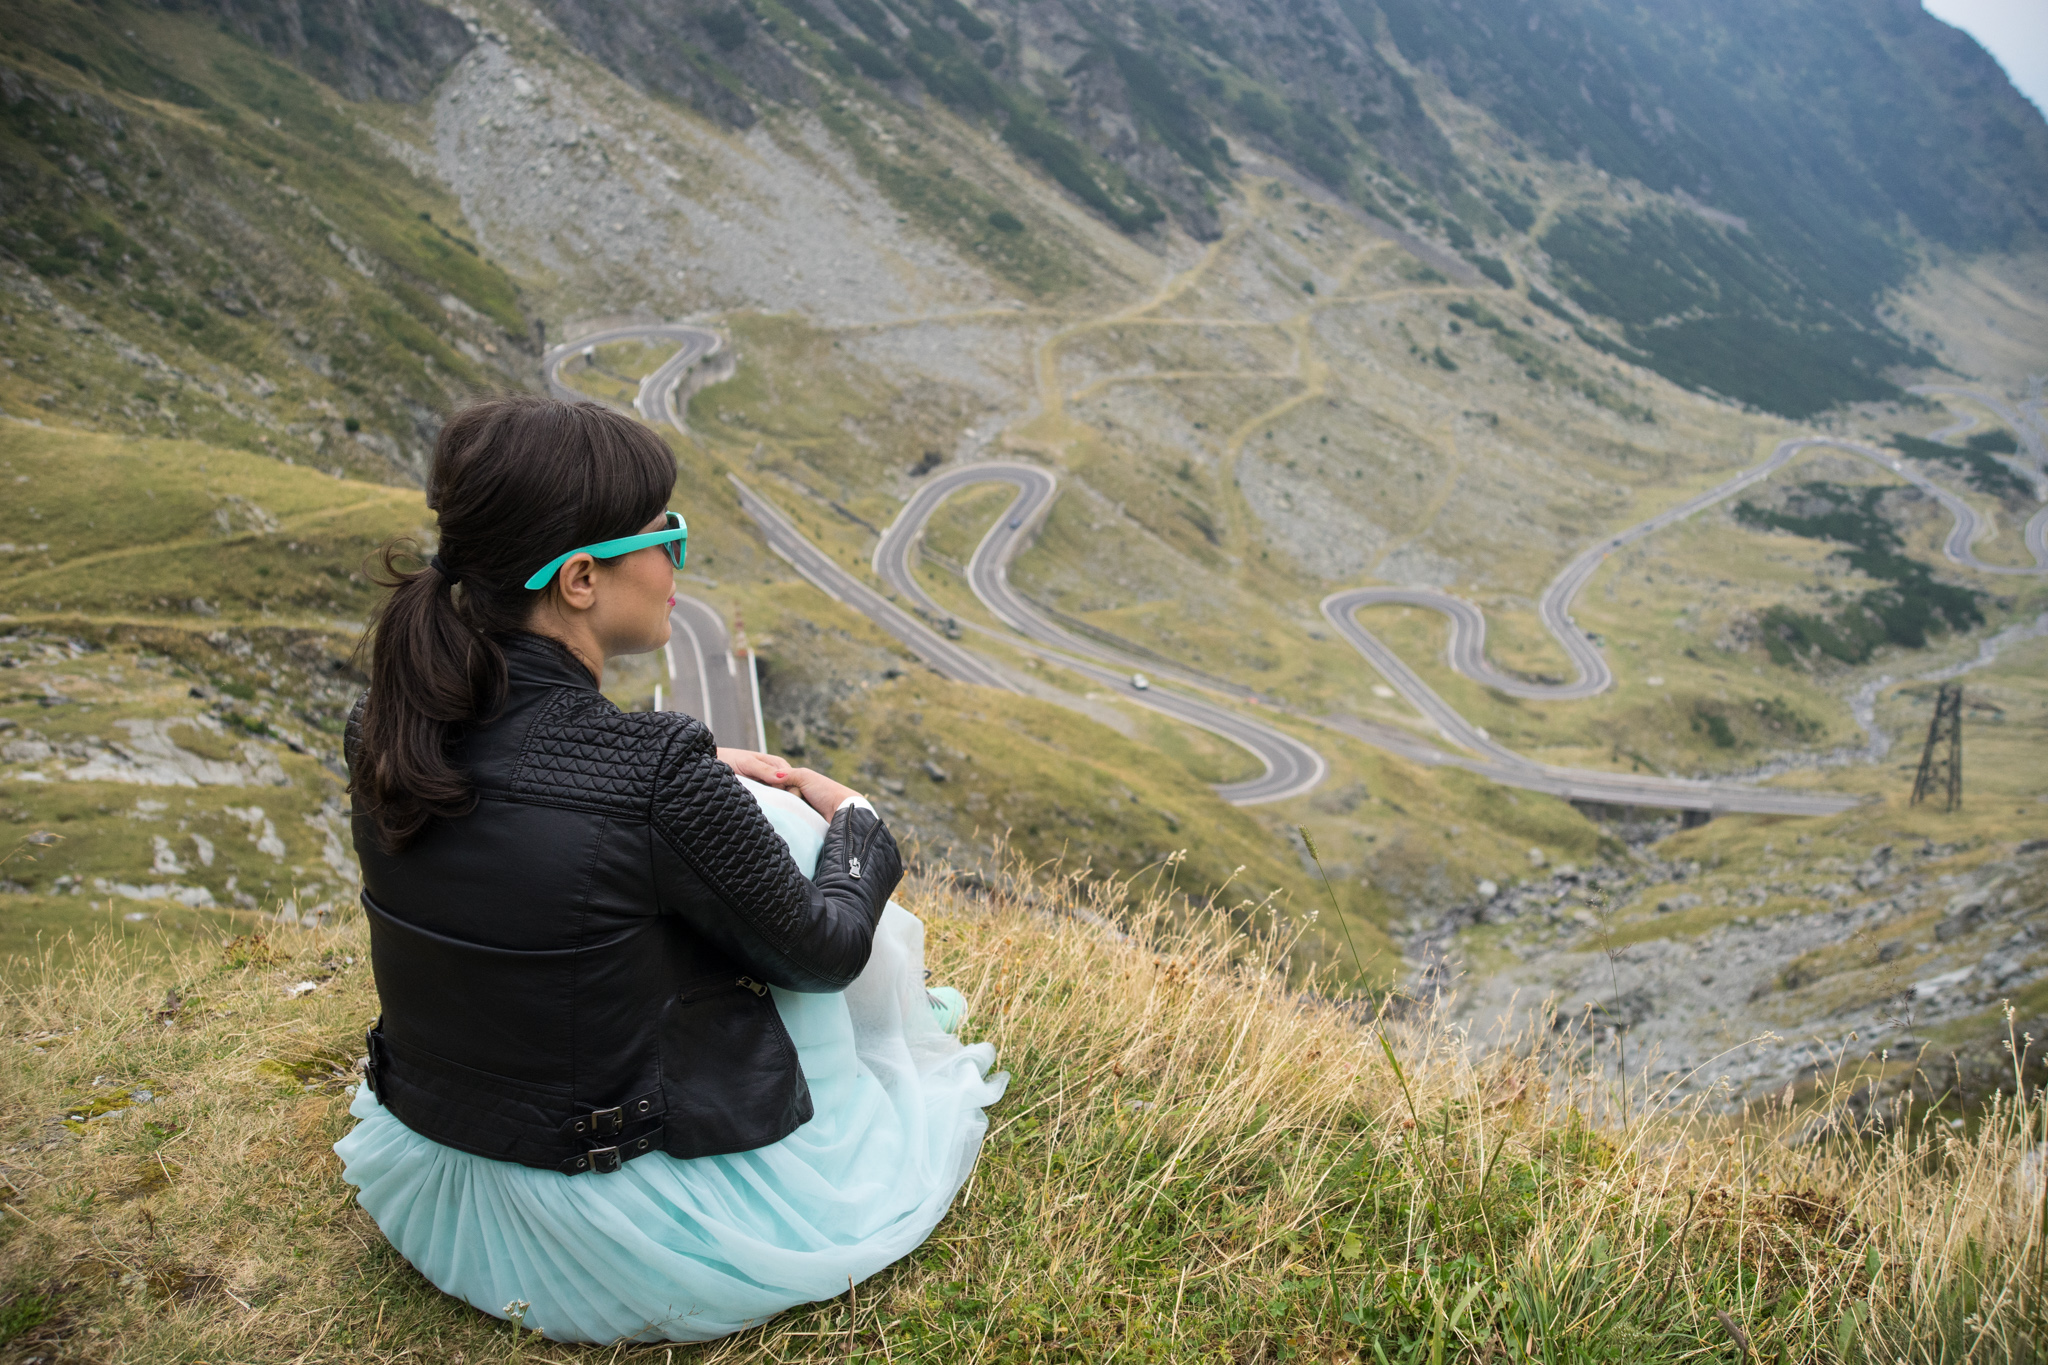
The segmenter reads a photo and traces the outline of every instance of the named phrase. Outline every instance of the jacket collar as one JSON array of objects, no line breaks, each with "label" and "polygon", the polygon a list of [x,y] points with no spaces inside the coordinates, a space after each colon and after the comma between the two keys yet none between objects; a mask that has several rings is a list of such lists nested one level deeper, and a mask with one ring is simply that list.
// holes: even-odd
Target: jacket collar
[{"label": "jacket collar", "polygon": [[552,638],[528,632],[516,632],[499,638],[506,659],[508,676],[510,682],[598,691],[597,684],[588,670],[567,648]]}]

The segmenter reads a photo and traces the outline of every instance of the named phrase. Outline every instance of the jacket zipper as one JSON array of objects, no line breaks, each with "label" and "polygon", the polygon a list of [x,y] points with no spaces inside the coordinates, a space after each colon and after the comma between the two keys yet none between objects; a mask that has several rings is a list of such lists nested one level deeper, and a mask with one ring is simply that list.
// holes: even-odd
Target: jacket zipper
[{"label": "jacket zipper", "polygon": [[881,823],[878,818],[862,839],[859,849],[849,856],[847,870],[852,879],[859,880],[862,876],[862,857],[866,852],[877,830],[881,828]]},{"label": "jacket zipper", "polygon": [[767,992],[767,986],[747,976],[742,976],[736,979],[735,985],[748,990],[759,996],[765,996]]}]

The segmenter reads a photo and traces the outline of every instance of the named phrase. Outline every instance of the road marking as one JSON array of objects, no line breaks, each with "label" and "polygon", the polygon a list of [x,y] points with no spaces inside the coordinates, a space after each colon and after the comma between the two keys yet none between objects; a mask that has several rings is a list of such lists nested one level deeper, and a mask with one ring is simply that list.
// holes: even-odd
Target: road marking
[{"label": "road marking", "polygon": [[680,626],[689,640],[695,663],[699,689],[698,698],[701,710],[697,718],[716,735],[717,729],[712,713],[712,704],[707,667],[701,640],[679,610],[672,614],[671,621]]},{"label": "road marking", "polygon": [[749,684],[751,693],[755,726],[755,745],[757,749],[765,750],[766,746],[765,722],[763,716],[757,663],[754,651],[750,645],[747,650]]}]

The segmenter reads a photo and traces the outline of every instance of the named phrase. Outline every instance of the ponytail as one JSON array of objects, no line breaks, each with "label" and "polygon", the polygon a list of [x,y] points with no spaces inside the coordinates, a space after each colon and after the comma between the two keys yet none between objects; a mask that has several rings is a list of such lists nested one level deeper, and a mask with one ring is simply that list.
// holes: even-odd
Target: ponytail
[{"label": "ponytail", "polygon": [[455,727],[497,711],[506,688],[506,660],[496,640],[470,625],[456,601],[457,587],[432,564],[406,571],[399,566],[404,559],[419,560],[418,546],[403,538],[384,545],[369,576],[391,592],[373,615],[369,666],[371,702],[364,707],[357,757],[351,775],[353,794],[365,798],[387,852],[407,845],[432,819],[463,815],[474,805],[474,794],[464,774],[450,762],[447,750]]},{"label": "ponytail", "polygon": [[528,591],[523,582],[536,566],[577,545],[632,534],[667,507],[675,479],[674,458],[657,436],[627,416],[595,405],[511,394],[477,403],[453,416],[440,434],[428,488],[428,505],[439,515],[440,549],[424,559],[416,542],[402,538],[386,544],[365,569],[390,594],[378,607],[358,653],[367,652],[370,682],[351,768],[351,795],[372,820],[384,849],[395,853],[435,820],[463,816],[475,805],[475,791],[450,751],[465,729],[493,718],[508,690],[502,638],[525,629],[539,600],[556,587]]}]

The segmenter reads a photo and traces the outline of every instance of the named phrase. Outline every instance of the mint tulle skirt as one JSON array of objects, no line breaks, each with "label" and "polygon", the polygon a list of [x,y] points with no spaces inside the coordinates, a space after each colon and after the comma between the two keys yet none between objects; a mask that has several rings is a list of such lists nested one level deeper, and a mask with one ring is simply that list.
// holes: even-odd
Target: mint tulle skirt
[{"label": "mint tulle skirt", "polygon": [[[754,1326],[797,1304],[832,1298],[904,1256],[926,1239],[972,1171],[987,1124],[982,1109],[1000,1098],[1007,1083],[988,1044],[965,1046],[941,1028],[925,993],[921,921],[892,902],[880,922],[868,967],[843,994],[773,993],[813,1094],[814,1118],[780,1142],[747,1152],[686,1160],[650,1152],[610,1174],[569,1176],[456,1151],[413,1133],[361,1088],[350,1110],[361,1122],[335,1146],[361,1202],[399,1253],[439,1289],[499,1318],[524,1303],[523,1324],[559,1341],[703,1341]],[[825,824],[795,796],[748,782],[806,874],[816,866]]]}]

